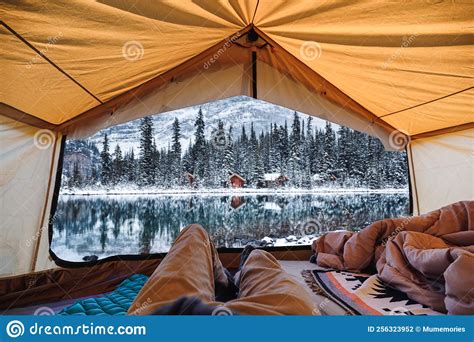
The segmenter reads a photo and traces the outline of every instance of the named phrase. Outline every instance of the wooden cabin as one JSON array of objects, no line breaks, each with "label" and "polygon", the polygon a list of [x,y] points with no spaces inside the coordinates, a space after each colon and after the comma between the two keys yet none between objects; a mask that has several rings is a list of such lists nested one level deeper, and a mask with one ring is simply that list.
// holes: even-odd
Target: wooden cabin
[{"label": "wooden cabin", "polygon": [[184,175],[185,179],[190,187],[192,187],[194,184],[195,179],[194,175],[188,172],[187,171]]},{"label": "wooden cabin", "polygon": [[243,177],[236,173],[233,173],[233,174],[229,176],[229,180],[230,184],[233,188],[241,188],[245,186],[246,181]]},{"label": "wooden cabin", "polygon": [[285,175],[278,173],[266,173],[268,174],[264,174],[264,183],[266,188],[281,187],[285,186],[289,179],[289,177]]}]

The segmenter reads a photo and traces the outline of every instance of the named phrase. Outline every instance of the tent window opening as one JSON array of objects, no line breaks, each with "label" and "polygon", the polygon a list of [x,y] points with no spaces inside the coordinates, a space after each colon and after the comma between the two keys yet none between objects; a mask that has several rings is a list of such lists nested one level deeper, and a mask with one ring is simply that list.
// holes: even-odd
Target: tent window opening
[{"label": "tent window opening", "polygon": [[105,129],[85,140],[68,140],[65,147],[60,192],[52,226],[51,250],[62,260],[73,262],[96,260],[119,255],[145,255],[167,252],[181,229],[189,224],[198,223],[208,230],[218,248],[239,248],[249,244],[267,247],[309,245],[315,238],[328,231],[342,229],[358,230],[377,220],[409,214],[408,176],[405,152],[387,152],[378,140],[363,133],[282,107],[248,97],[239,96],[148,117]]}]

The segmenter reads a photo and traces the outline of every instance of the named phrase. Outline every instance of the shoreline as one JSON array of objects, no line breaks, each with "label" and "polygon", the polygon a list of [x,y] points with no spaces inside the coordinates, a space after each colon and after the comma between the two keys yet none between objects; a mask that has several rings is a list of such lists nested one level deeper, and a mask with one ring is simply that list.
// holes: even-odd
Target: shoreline
[{"label": "shoreline", "polygon": [[215,189],[131,189],[97,190],[61,191],[58,195],[65,196],[129,196],[155,196],[159,195],[170,196],[210,196],[233,195],[244,195],[248,196],[267,195],[321,195],[344,194],[391,194],[404,193],[409,194],[409,188],[403,188],[399,189],[395,188],[379,189],[355,188],[326,188],[304,189],[260,189],[242,188],[238,189],[232,188],[219,188]]}]

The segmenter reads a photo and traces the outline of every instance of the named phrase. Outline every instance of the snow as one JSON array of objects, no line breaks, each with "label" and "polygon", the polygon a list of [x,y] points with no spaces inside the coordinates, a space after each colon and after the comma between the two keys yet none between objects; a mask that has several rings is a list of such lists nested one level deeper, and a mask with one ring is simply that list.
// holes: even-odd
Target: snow
[{"label": "snow", "polygon": [[65,195],[164,195],[171,196],[175,195],[179,196],[186,195],[216,196],[229,195],[261,195],[284,194],[288,195],[311,194],[323,195],[328,194],[360,194],[369,193],[379,194],[402,193],[408,193],[408,188],[402,188],[371,189],[367,188],[342,188],[322,187],[309,189],[293,188],[264,188],[260,189],[254,188],[202,188],[196,189],[184,188],[164,189],[149,187],[151,188],[140,188],[128,187],[120,188],[106,189],[101,188],[91,189],[61,189],[60,194]]},{"label": "snow", "polygon": [[[286,119],[290,125],[294,111],[274,104],[244,96],[238,96],[159,114],[152,117],[155,131],[154,137],[158,149],[167,148],[171,134],[173,122],[176,117],[180,120],[182,137],[181,142],[183,153],[187,149],[193,137],[196,114],[201,106],[206,124],[205,134],[208,138],[217,126],[218,119],[222,119],[227,125],[233,124],[234,128],[234,139],[240,134],[240,127],[243,123],[248,129],[253,122],[256,134],[268,130],[269,123],[275,123],[279,125],[284,125]],[[90,141],[94,142],[100,151],[102,147],[101,144],[104,132],[108,134],[112,148],[118,143],[124,153],[134,149],[137,153],[139,146],[139,126],[140,120],[135,120],[130,122],[122,124],[103,130],[91,137]],[[326,121],[313,117],[313,127],[323,128]],[[300,117],[306,120],[307,114],[299,113]],[[333,127],[339,127],[333,123]]]},{"label": "snow", "polygon": [[265,174],[264,175],[264,180],[267,181],[275,181],[280,177],[280,173],[267,173]]},{"label": "snow", "polygon": [[276,203],[274,202],[265,202],[263,208],[266,210],[281,211],[282,208]]}]

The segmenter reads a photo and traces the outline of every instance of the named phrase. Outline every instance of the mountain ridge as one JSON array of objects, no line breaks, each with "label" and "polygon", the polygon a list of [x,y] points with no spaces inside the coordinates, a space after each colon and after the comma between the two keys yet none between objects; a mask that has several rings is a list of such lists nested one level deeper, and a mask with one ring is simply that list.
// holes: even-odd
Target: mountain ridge
[{"label": "mountain ridge", "polygon": [[[289,128],[293,119],[294,110],[244,96],[238,96],[225,99],[154,115],[152,117],[154,128],[154,138],[158,149],[167,148],[171,140],[172,125],[176,117],[180,121],[183,151],[187,149],[194,134],[194,124],[199,108],[202,108],[204,120],[206,124],[205,135],[209,138],[217,125],[219,119],[223,121],[227,132],[231,124],[233,128],[233,138],[240,136],[242,123],[249,134],[252,122],[257,133],[270,130],[270,124],[284,125],[286,119]],[[140,119],[102,130],[87,140],[95,144],[100,152],[104,133],[108,134],[110,145],[112,149],[118,144],[123,152],[128,152],[133,148],[136,154],[138,150],[140,137],[139,131]],[[313,117],[313,128],[323,128],[327,121]],[[309,115],[297,112],[302,119],[306,121]]]}]

